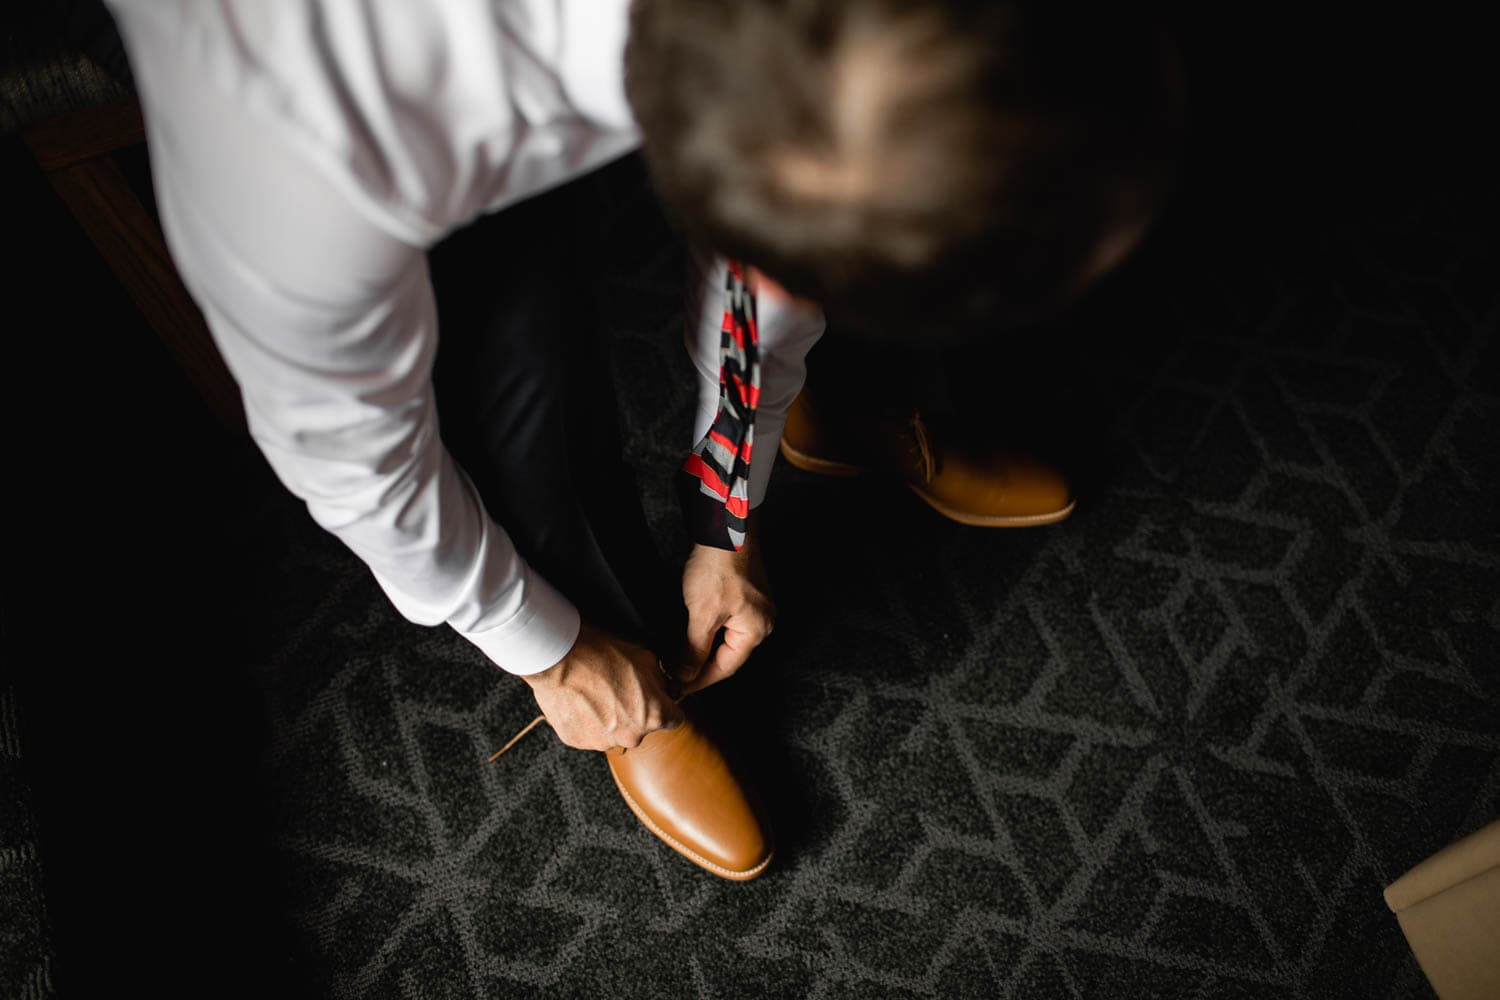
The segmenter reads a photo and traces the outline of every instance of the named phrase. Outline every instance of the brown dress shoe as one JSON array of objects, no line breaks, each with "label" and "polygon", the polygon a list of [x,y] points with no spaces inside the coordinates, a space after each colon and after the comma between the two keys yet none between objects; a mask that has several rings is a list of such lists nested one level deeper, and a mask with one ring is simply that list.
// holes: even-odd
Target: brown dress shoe
[{"label": "brown dress shoe", "polygon": [[651,832],[693,863],[728,880],[749,880],[764,872],[774,853],[768,824],[757,814],[718,747],[689,718],[675,729],[649,732],[636,748],[615,747],[605,752],[614,781],[629,808]]},{"label": "brown dress shoe", "polygon": [[898,478],[938,512],[955,521],[974,526],[1007,527],[1046,525],[1065,519],[1075,507],[1070,484],[1061,471],[1015,450],[982,448],[938,441],[916,410],[902,418],[872,415],[857,421],[838,419],[816,408],[806,389],[790,405],[781,443],[782,454],[797,468],[828,475],[854,476],[873,471]]}]

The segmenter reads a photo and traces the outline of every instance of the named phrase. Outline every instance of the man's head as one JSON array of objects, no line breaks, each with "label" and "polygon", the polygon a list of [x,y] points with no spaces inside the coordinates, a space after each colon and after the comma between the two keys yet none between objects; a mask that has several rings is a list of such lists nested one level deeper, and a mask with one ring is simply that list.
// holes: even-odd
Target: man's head
[{"label": "man's head", "polygon": [[1119,261],[1149,224],[1170,175],[1181,104],[1167,39],[1152,21],[1109,5],[1073,5],[1061,0],[635,0],[626,59],[627,92],[644,135],[646,155],[660,194],[692,237],[761,271],[787,291],[819,302],[834,321],[876,332],[924,333],[998,315],[1033,312],[1066,299]]}]

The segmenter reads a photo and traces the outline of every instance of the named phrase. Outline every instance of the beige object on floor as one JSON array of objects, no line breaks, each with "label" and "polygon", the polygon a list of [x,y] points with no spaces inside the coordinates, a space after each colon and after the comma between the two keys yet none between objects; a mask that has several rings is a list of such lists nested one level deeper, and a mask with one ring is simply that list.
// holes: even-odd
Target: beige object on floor
[{"label": "beige object on floor", "polygon": [[1395,915],[1419,964],[1440,1000],[1497,1000],[1500,996],[1500,820],[1496,820],[1422,861],[1384,890],[1384,898]]}]

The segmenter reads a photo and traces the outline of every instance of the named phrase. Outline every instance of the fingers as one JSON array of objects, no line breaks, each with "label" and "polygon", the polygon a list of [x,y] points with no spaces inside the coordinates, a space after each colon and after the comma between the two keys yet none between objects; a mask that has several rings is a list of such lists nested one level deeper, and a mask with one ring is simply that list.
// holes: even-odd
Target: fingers
[{"label": "fingers", "polygon": [[[750,654],[772,632],[774,609],[751,605],[742,605],[736,611],[718,614],[696,613],[690,608],[687,641],[691,665],[686,669],[678,669],[677,674],[685,683],[681,694],[686,695],[732,675],[748,658]],[[722,634],[722,641],[716,647],[715,642]]]},{"label": "fingers", "polygon": [[696,677],[708,661],[713,650],[714,639],[725,622],[726,615],[707,613],[689,608],[687,633],[688,663],[677,672],[681,680],[691,682]]},{"label": "fingers", "polygon": [[685,713],[676,703],[663,695],[649,702],[639,719],[604,729],[594,726],[554,728],[563,742],[570,747],[603,751],[617,746],[629,749],[638,747],[652,731],[677,729],[685,720]]},{"label": "fingers", "polygon": [[646,698],[644,709],[644,731],[662,728],[674,728],[684,719],[684,713],[678,703],[683,685],[664,671],[659,661],[655,661],[644,693]]},{"label": "fingers", "polygon": [[632,749],[639,746],[650,733],[657,730],[672,730],[678,728],[685,720],[685,713],[676,703],[663,695],[647,705],[643,720],[626,725],[616,726],[602,740],[596,737],[592,749],[607,750],[616,746]]},{"label": "fingers", "polygon": [[620,734],[625,741],[617,744],[626,747],[638,746],[648,733],[660,729],[675,729],[685,720],[685,714],[675,700],[682,685],[671,678],[663,670],[659,660],[648,652],[646,658],[651,663],[648,668],[639,660],[635,663],[642,676],[642,694],[644,701],[639,718]]},{"label": "fingers", "polygon": [[677,728],[685,721],[685,713],[675,700],[667,699],[664,703],[662,712],[656,727],[669,730]]},{"label": "fingers", "polygon": [[732,676],[748,659],[751,654],[770,632],[772,627],[770,619],[759,619],[741,624],[732,619],[724,628],[722,642],[715,650],[710,660],[693,681],[684,686],[684,695],[690,694]]}]

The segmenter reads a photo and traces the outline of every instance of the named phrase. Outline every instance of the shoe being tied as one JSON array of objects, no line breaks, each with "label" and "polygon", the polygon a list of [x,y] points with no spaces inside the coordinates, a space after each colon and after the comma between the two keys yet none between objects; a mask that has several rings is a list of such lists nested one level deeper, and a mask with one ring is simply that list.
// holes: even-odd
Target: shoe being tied
[{"label": "shoe being tied", "polygon": [[1018,450],[939,440],[917,410],[900,417],[874,415],[855,421],[837,419],[818,409],[806,388],[789,408],[780,451],[793,466],[820,474],[851,477],[873,472],[900,480],[931,507],[950,519],[971,526],[1016,527],[1052,524],[1068,517],[1076,506],[1069,481],[1061,471]]},{"label": "shoe being tied", "polygon": [[676,728],[649,732],[638,746],[631,748],[614,747],[605,752],[612,776],[627,806],[651,832],[686,858],[713,874],[732,880],[749,880],[761,874],[771,862],[773,846],[768,823],[759,815],[716,744],[689,718]]}]

